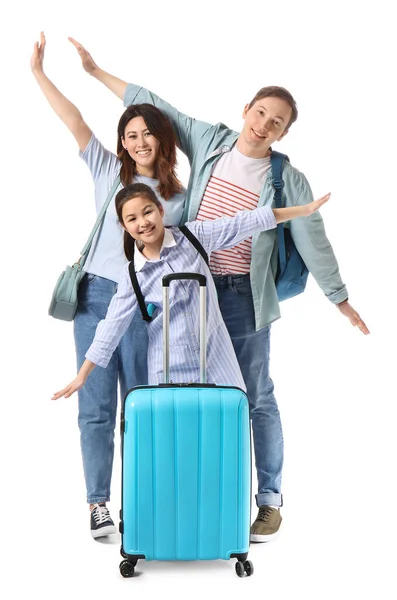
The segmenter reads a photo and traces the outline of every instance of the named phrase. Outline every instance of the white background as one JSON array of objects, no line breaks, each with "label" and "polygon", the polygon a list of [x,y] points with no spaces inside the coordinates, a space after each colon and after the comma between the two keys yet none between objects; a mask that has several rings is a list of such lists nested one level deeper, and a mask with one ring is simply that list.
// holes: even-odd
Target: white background
[{"label": "white background", "polygon": [[[1,223],[2,290],[2,358],[1,479],[2,562],[6,576],[0,579],[8,598],[90,596],[97,599],[172,596],[243,597],[249,595],[285,600],[294,597],[316,600],[359,598],[397,598],[394,576],[396,527],[394,342],[395,338],[395,151],[396,129],[395,76],[396,45],[391,2],[289,2],[285,1],[211,2],[48,2],[21,2],[2,8],[1,69],[2,214]],[[47,37],[45,68],[50,78],[79,107],[89,125],[108,148],[115,150],[117,121],[123,110],[121,102],[81,69],[78,55],[66,38],[70,34],[87,46],[100,66],[122,78],[148,87],[188,114],[210,122],[222,121],[239,131],[243,107],[262,85],[285,85],[298,101],[299,119],[277,149],[288,154],[292,163],[307,175],[316,198],[331,190],[333,200],[322,212],[352,302],[372,332],[365,338],[328,302],[312,279],[305,294],[282,305],[282,319],[273,326],[271,367],[284,426],[285,450],[283,529],[277,542],[253,546],[250,554],[257,570],[251,579],[238,580],[230,563],[180,564],[140,563],[141,577],[124,581],[119,574],[119,538],[108,545],[93,542],[90,537],[76,421],[76,398],[52,403],[49,397],[75,375],[72,325],[48,318],[47,309],[55,281],[62,269],[76,260],[94,221],[93,182],[85,165],[78,157],[75,141],[48,106],[29,69],[32,46],[43,28]],[[120,463],[117,438],[111,510],[118,521]],[[179,175],[187,183],[188,163],[181,156]]]}]

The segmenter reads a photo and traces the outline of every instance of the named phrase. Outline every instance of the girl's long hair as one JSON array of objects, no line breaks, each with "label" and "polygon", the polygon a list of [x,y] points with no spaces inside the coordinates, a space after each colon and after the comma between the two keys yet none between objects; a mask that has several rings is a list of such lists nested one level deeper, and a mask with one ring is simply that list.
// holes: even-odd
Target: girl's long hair
[{"label": "girl's long hair", "polygon": [[[123,206],[130,200],[138,196],[147,198],[148,200],[152,202],[159,208],[162,206],[155,193],[149,186],[141,183],[134,184],[129,184],[118,192],[115,198],[115,203],[116,211],[120,224],[124,224],[122,214]],[[134,256],[134,249],[135,239],[128,232],[124,230],[124,236],[123,243],[125,255],[128,261],[132,261]]]},{"label": "girl's long hair", "polygon": [[122,143],[125,133],[125,129],[129,121],[136,117],[142,117],[149,131],[159,142],[159,146],[157,158],[155,164],[155,178],[159,180],[158,190],[160,194],[165,200],[169,200],[173,195],[181,192],[183,188],[175,173],[177,163],[176,148],[176,137],[172,125],[166,116],[157,108],[149,104],[136,104],[128,107],[121,117],[118,126],[117,154],[121,164],[120,177],[123,187],[131,184],[137,171],[135,162],[124,148]]}]

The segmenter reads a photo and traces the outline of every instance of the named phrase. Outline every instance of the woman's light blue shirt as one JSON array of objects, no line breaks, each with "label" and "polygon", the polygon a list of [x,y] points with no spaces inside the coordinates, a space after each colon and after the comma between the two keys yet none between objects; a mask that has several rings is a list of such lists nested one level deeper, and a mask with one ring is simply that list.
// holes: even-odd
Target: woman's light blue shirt
[{"label": "woman's light blue shirt", "polygon": [[[123,248],[123,230],[118,220],[115,208],[114,197],[108,208],[102,225],[93,241],[90,252],[84,267],[85,272],[103,277],[119,284],[122,269],[127,262]],[[95,198],[97,215],[99,213],[116,178],[119,175],[121,164],[116,155],[105,148],[93,134],[86,148],[79,154],[90,169],[95,185]],[[183,212],[186,194],[184,190],[167,201],[162,198],[157,190],[158,180],[137,174],[134,179],[133,183],[143,183],[151,187],[155,192],[164,209],[164,223],[168,226],[179,224]],[[122,187],[121,183],[114,196]]]}]

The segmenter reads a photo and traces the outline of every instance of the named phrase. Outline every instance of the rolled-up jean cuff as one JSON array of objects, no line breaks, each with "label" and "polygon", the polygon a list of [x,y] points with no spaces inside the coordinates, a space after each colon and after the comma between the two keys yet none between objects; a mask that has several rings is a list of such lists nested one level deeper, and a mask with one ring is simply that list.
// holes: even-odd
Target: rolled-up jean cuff
[{"label": "rolled-up jean cuff", "polygon": [[110,497],[108,495],[107,497],[103,497],[87,498],[87,503],[91,504],[95,504],[99,503],[108,502],[110,501]]},{"label": "rolled-up jean cuff", "polygon": [[282,494],[279,494],[271,492],[266,492],[268,493],[263,493],[255,495],[256,503],[258,507],[266,505],[266,506],[270,506],[283,507],[283,499]]}]

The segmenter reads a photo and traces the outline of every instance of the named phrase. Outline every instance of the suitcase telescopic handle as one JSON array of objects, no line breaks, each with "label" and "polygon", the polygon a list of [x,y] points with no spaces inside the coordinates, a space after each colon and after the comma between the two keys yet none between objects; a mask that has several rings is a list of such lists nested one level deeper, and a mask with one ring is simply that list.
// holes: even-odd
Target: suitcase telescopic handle
[{"label": "suitcase telescopic handle", "polygon": [[163,276],[162,283],[164,287],[169,287],[169,283],[174,280],[198,280],[200,287],[206,287],[206,276],[201,274],[188,272],[184,273],[174,273]]},{"label": "suitcase telescopic handle", "polygon": [[164,276],[162,280],[163,290],[163,375],[165,384],[169,384],[170,372],[170,353],[169,334],[170,326],[169,285],[171,281],[178,280],[195,280],[199,282],[200,300],[200,383],[206,383],[206,347],[207,343],[206,336],[206,276],[198,273],[173,273]]}]

